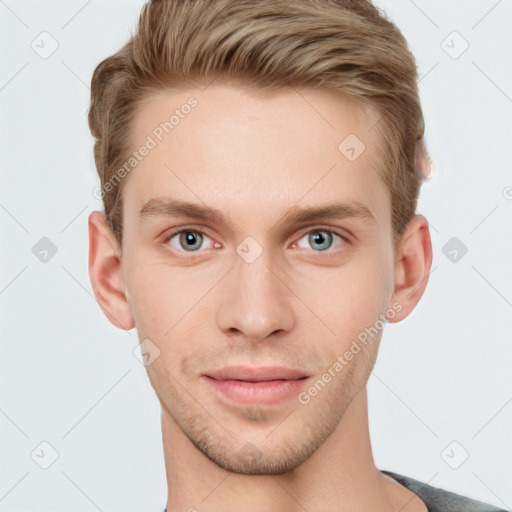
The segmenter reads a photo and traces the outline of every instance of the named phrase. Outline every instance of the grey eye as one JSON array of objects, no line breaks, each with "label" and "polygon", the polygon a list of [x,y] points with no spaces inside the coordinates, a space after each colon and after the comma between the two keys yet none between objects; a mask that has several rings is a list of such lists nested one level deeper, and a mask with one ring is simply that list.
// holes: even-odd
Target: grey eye
[{"label": "grey eye", "polygon": [[200,248],[204,248],[204,240],[209,240],[211,245],[211,239],[206,234],[196,230],[186,229],[178,232],[169,237],[168,242],[170,242],[172,248],[179,252],[197,252]]},{"label": "grey eye", "polygon": [[[315,229],[304,235],[299,241],[297,245],[302,248],[311,248],[316,249],[316,252],[321,252],[330,249],[333,245],[336,237],[342,240],[344,239],[341,236],[329,230],[323,229]],[[307,239],[307,247],[301,246],[301,240],[305,240],[303,239]]]}]

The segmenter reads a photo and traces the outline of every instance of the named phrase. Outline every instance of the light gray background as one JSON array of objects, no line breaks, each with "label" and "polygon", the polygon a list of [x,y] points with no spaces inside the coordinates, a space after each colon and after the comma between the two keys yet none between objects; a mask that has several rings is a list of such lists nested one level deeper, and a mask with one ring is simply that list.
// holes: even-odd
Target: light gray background
[{"label": "light gray background", "polygon": [[[142,365],[132,354],[138,342],[136,331],[119,331],[106,320],[94,299],[87,272],[87,214],[102,207],[92,192],[99,184],[92,158],[92,141],[86,121],[91,74],[98,63],[119,48],[135,28],[142,0],[92,0],[30,1],[0,0],[1,67],[0,72],[2,183],[0,191],[3,261],[0,271],[0,298],[2,317],[0,511],[161,510],[167,499],[161,439],[159,406]],[[507,508],[512,508],[512,272],[512,175],[510,159],[512,124],[512,81],[511,0],[381,0],[377,2],[401,28],[416,57],[421,75],[419,85],[427,126],[427,141],[436,165],[436,176],[422,188],[418,211],[430,220],[434,257],[430,282],[418,307],[404,322],[386,326],[377,364],[369,382],[371,435],[377,465],[459,493]],[[31,249],[45,236],[58,248],[56,254],[43,263]],[[469,249],[464,256],[453,263],[442,249],[455,236]],[[58,459],[46,470],[39,465],[51,462],[51,450],[41,442],[46,441],[58,452]],[[59,46],[51,56],[39,54],[52,50],[53,38]]]}]

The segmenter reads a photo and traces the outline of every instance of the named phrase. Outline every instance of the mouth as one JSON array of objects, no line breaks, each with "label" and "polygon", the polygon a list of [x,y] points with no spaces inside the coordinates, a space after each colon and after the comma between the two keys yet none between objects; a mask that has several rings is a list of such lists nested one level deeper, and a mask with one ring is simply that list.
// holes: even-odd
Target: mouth
[{"label": "mouth", "polygon": [[202,379],[215,391],[218,396],[227,401],[245,405],[274,405],[290,399],[297,396],[310,376],[301,370],[285,367],[259,367],[237,366],[235,367],[228,367],[201,375]]}]

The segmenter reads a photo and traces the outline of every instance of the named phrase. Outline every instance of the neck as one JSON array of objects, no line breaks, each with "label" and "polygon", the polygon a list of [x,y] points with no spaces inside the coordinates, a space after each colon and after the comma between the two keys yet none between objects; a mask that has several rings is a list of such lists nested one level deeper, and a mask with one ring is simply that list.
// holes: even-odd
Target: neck
[{"label": "neck", "polygon": [[334,431],[306,461],[288,473],[276,475],[251,475],[232,473],[218,466],[194,446],[166,409],[162,409],[162,431],[168,490],[167,512],[197,510],[203,512],[223,510],[225,512],[247,510],[249,503],[251,510],[295,511],[322,512],[326,510],[348,511],[370,509],[386,511],[391,509],[391,490],[396,493],[396,483],[392,483],[375,467],[369,437],[366,387],[363,387],[353,400]]}]

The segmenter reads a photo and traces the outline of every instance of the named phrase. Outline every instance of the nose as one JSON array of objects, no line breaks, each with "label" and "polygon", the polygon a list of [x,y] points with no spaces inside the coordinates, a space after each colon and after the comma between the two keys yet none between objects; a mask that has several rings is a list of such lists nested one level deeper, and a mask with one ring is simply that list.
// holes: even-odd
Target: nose
[{"label": "nose", "polygon": [[285,278],[272,261],[269,251],[265,251],[254,261],[250,263],[237,255],[233,267],[224,280],[218,292],[221,297],[217,312],[217,323],[220,329],[229,337],[256,342],[265,340],[273,335],[277,336],[291,331],[295,323],[295,315],[292,307],[293,293],[288,287]]}]

